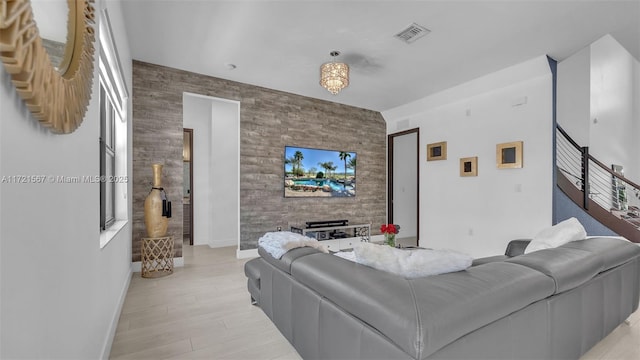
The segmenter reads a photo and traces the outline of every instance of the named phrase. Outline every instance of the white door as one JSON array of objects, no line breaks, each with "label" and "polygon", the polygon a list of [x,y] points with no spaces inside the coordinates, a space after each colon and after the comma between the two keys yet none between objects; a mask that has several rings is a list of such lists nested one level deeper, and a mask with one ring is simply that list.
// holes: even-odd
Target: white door
[{"label": "white door", "polygon": [[393,223],[400,225],[400,230],[396,238],[400,240],[405,245],[415,245],[418,237],[418,152],[419,134],[416,128],[415,131],[410,131],[390,136],[390,147],[392,154],[391,188],[392,210],[391,214]]}]

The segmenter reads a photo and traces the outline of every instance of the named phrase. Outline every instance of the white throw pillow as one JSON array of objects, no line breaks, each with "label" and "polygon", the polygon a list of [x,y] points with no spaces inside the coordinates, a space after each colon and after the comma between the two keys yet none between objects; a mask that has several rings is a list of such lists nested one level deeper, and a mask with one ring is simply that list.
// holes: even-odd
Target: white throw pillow
[{"label": "white throw pillow", "polygon": [[532,240],[528,245],[524,252],[525,254],[544,249],[554,248],[569,242],[579,240],[585,239],[587,235],[585,230],[581,223],[574,217],[572,217],[544,230],[540,231]]},{"label": "white throw pillow", "polygon": [[471,256],[451,250],[439,250],[417,249],[413,250],[399,249],[385,245],[380,245],[369,243],[360,243],[354,250],[356,262],[365,265],[402,276],[409,279],[439,274],[464,270],[471,266],[473,260]]}]

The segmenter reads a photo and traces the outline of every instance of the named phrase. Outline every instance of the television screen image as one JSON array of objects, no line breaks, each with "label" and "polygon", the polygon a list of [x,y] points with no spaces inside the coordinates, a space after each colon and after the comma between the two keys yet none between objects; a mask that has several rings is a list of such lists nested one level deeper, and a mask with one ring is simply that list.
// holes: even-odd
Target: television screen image
[{"label": "television screen image", "polygon": [[286,146],[284,157],[284,197],[354,197],[356,193],[356,167],[357,157],[355,152],[339,151],[298,147]]}]

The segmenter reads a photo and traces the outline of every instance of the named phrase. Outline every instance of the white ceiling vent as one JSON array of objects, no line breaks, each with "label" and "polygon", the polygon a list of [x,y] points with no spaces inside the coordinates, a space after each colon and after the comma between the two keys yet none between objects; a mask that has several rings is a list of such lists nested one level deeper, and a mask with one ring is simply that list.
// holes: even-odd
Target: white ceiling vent
[{"label": "white ceiling vent", "polygon": [[412,43],[418,39],[430,33],[430,30],[422,26],[415,23],[412,23],[406,28],[394,36],[398,39],[408,44]]}]

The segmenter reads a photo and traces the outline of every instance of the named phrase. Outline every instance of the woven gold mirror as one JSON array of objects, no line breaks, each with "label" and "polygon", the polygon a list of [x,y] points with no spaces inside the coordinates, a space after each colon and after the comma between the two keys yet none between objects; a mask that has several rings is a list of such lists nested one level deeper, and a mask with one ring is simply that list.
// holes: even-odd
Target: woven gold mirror
[{"label": "woven gold mirror", "polygon": [[[93,25],[95,23],[94,0],[59,0],[63,13],[68,13],[67,22],[66,41],[58,42],[43,38],[37,24],[39,21],[44,25],[49,18],[56,18],[48,11],[40,11],[45,15],[43,19],[35,18],[31,0],[0,0],[0,58],[16,89],[35,118],[54,133],[67,134],[77,129],[83,121],[91,95],[93,77],[94,47],[95,31]],[[51,52],[51,43],[59,44],[60,52],[59,58]]]}]

